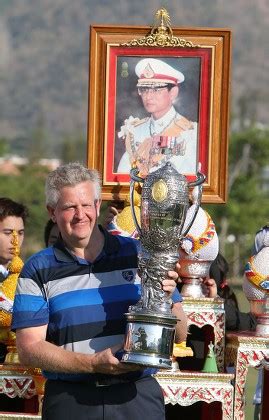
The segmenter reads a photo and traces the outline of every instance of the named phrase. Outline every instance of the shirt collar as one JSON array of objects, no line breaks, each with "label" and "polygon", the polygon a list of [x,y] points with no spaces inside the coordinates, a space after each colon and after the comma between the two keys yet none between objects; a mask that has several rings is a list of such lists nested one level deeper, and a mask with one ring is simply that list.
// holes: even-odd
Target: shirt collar
[{"label": "shirt collar", "polygon": [[158,133],[160,132],[167,126],[168,122],[172,121],[175,117],[176,115],[176,111],[174,107],[172,106],[166,114],[160,118],[156,120],[154,120],[151,116],[151,124],[155,132]]},{"label": "shirt collar", "polygon": [[[65,246],[60,236],[53,246],[54,253],[55,257],[58,261],[65,262],[70,262],[77,261],[77,257],[70,252]],[[119,240],[116,235],[113,235],[108,232],[100,225],[98,225],[99,229],[103,233],[105,241],[104,242],[103,252],[108,255],[110,255],[118,251],[120,247],[120,243]]]},{"label": "shirt collar", "polygon": [[0,264],[0,272],[3,276],[7,277],[9,273],[8,269],[4,266]]}]

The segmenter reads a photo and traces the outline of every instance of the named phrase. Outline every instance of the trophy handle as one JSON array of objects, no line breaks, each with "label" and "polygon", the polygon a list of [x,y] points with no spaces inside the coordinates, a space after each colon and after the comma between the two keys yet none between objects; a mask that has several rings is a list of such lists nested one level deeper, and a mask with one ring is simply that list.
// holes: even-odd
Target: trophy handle
[{"label": "trophy handle", "polygon": [[135,186],[135,182],[144,182],[144,179],[138,176],[139,171],[138,168],[132,168],[130,172],[131,181],[130,182],[130,192],[131,206],[132,216],[137,230],[139,234],[140,237],[141,233],[141,229],[138,222],[134,209],[134,196]]},{"label": "trophy handle", "polygon": [[191,182],[188,183],[188,186],[191,187],[198,186],[202,184],[204,182],[206,178],[206,176],[200,172],[197,172],[197,179],[195,181]]},{"label": "trophy handle", "polygon": [[197,178],[195,181],[187,183],[189,187],[193,187],[197,186],[198,188],[198,194],[196,202],[194,203],[195,207],[194,211],[193,216],[186,227],[183,233],[182,234],[183,237],[186,236],[186,235],[190,229],[194,221],[200,206],[202,195],[202,185],[206,178],[207,177],[203,174],[199,172],[197,174]]}]

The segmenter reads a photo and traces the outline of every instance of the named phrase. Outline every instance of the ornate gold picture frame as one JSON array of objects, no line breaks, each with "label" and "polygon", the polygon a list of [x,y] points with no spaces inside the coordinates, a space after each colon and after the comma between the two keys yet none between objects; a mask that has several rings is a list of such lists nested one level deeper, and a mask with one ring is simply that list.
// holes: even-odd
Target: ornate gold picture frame
[{"label": "ornate gold picture frame", "polygon": [[171,28],[169,17],[160,9],[155,16],[155,24],[151,27],[133,26],[95,25],[90,28],[89,93],[87,167],[97,168],[101,172],[103,187],[103,200],[123,200],[129,195],[129,171],[121,167],[119,163],[127,147],[124,141],[124,128],[128,122],[143,121],[147,117],[137,90],[137,77],[134,70],[139,60],[146,58],[157,59],[180,70],[184,75],[185,80],[179,90],[179,112],[188,120],[194,121],[197,127],[197,138],[196,151],[190,166],[191,170],[184,174],[191,179],[199,168],[207,176],[203,192],[203,203],[222,203],[226,201],[228,156],[228,130],[231,52],[231,29],[195,28]]}]

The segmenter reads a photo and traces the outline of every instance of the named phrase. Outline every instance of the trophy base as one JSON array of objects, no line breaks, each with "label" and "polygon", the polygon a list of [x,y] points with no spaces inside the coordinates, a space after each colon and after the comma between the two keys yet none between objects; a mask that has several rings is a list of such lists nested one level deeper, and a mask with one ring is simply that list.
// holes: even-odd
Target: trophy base
[{"label": "trophy base", "polygon": [[173,363],[171,359],[165,358],[160,355],[137,353],[128,352],[124,352],[122,356],[121,362],[126,363],[137,364],[143,366],[156,368],[161,369],[172,369],[172,363]]},{"label": "trophy base", "polygon": [[138,364],[143,366],[154,367],[160,369],[172,369],[172,357],[175,329],[175,325],[177,320],[173,315],[161,316],[156,314],[140,313],[126,313],[127,322],[125,340],[121,362],[126,363]]}]

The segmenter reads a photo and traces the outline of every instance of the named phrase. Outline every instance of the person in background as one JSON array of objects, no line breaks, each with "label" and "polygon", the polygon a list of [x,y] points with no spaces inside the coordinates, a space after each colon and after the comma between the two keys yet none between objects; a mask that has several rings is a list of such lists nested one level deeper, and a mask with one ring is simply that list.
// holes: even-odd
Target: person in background
[{"label": "person in background", "polygon": [[[136,303],[140,296],[140,279],[137,274],[137,241],[130,238],[111,235],[98,224],[101,202],[100,178],[97,171],[88,169],[78,163],[70,163],[59,167],[48,175],[46,183],[46,201],[49,215],[59,228],[60,236],[56,243],[34,255],[27,261],[20,276],[14,303],[12,327],[16,332],[19,357],[24,365],[42,368],[47,379],[45,389],[42,420],[57,420],[61,418],[98,419],[125,419],[136,420],[142,416],[156,420],[164,420],[164,401],[162,391],[155,378],[151,374],[156,370],[135,365],[121,363],[117,357],[117,353],[122,347],[125,330],[124,313],[128,312],[128,307]],[[169,277],[162,282],[163,289],[170,297],[174,293],[178,276],[176,272],[168,271]],[[181,301],[180,294],[175,294],[174,301]]]},{"label": "person in background", "polygon": [[25,226],[25,222],[28,215],[28,211],[26,207],[22,204],[14,201],[9,198],[5,197],[0,197],[0,277],[0,281],[8,276],[8,266],[13,256],[14,247],[12,244],[12,232],[16,231],[18,238],[19,243],[19,247],[21,247],[24,238]]},{"label": "person in background", "polygon": [[[21,203],[19,203],[7,197],[0,197],[0,310],[3,310],[6,315],[12,314],[12,305],[13,303],[10,298],[10,293],[11,289],[8,285],[9,277],[9,267],[15,252],[13,241],[14,237],[14,232],[18,242],[18,247],[21,248],[24,239],[25,229],[25,224],[28,217],[28,209]],[[17,398],[11,399],[2,393],[0,396],[0,403],[1,411],[9,412],[7,411],[19,412],[23,411],[25,407],[24,400],[21,398]],[[7,353],[7,347],[4,337],[3,340],[0,344],[0,364],[4,363]],[[6,289],[9,293],[9,296],[6,296]]]},{"label": "person in background", "polygon": [[[5,197],[0,197],[0,298],[0,310],[6,302],[2,292],[2,286],[9,273],[8,267],[14,255],[14,246],[12,243],[14,230],[17,234],[19,248],[21,247],[23,242],[25,229],[25,223],[28,216],[28,210],[23,204],[16,202],[9,198]],[[6,354],[6,347],[4,343],[0,343],[0,363],[4,361]]]},{"label": "person in background", "polygon": [[246,331],[244,330],[254,331],[257,324],[255,316],[249,312],[247,313],[240,311],[237,299],[235,294],[229,285],[228,276],[229,266],[227,261],[220,252],[211,265],[209,274],[210,278],[214,279],[216,284],[216,288],[213,287],[209,289],[209,297],[213,297],[218,296],[224,299],[224,304],[226,323],[226,329],[230,331]]},{"label": "person in background", "polygon": [[46,247],[52,246],[57,240],[59,235],[59,230],[57,224],[50,219],[49,219],[46,224],[45,226],[44,233],[44,242]]}]

